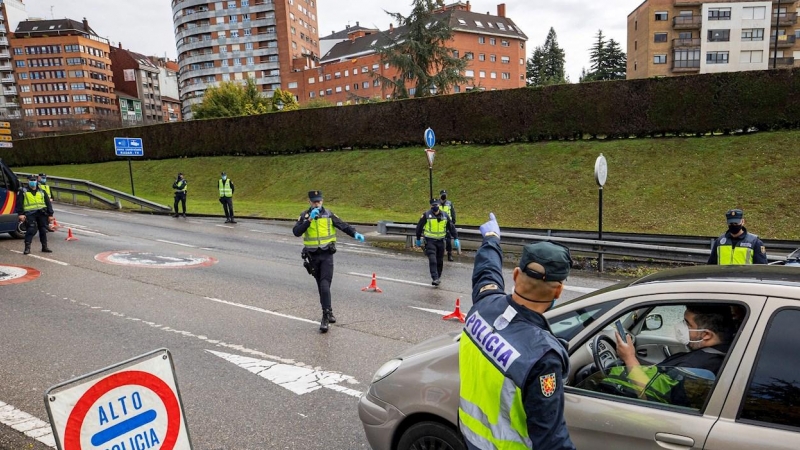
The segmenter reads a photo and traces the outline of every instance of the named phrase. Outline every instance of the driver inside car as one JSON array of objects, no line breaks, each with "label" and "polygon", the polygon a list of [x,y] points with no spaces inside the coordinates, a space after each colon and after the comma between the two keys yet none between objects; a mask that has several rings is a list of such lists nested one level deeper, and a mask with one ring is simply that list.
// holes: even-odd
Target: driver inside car
[{"label": "driver inside car", "polygon": [[625,368],[618,367],[610,369],[610,375],[616,378],[622,376],[631,382],[626,384],[639,392],[639,397],[680,406],[690,406],[691,402],[688,397],[683,381],[706,371],[716,377],[721,368],[736,331],[730,305],[720,304],[691,304],[686,307],[684,319],[675,325],[675,336],[678,341],[688,347],[691,351],[672,355],[655,366],[642,366],[637,358],[635,346],[622,341],[620,335],[616,333],[617,356],[625,363]]}]

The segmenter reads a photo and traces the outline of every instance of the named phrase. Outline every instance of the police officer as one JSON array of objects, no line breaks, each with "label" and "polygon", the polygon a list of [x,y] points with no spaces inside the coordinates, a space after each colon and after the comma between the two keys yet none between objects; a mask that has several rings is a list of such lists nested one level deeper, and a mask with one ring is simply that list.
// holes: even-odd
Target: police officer
[{"label": "police officer", "polygon": [[[447,190],[440,190],[440,206],[441,210],[448,214],[449,217],[454,226],[457,224],[456,216],[456,212],[453,203],[447,199]],[[446,245],[446,250],[448,257],[448,261],[454,261],[452,254],[452,237],[448,231],[446,235],[445,241]]]},{"label": "police officer", "polygon": [[46,193],[46,195],[50,198],[51,202],[54,201],[50,187],[46,184],[47,180],[47,177],[45,173],[40,173],[38,176],[38,184],[40,189]]},{"label": "police officer", "polygon": [[429,261],[429,268],[433,286],[439,286],[443,268],[443,263],[445,248],[444,242],[448,232],[455,238],[455,244],[457,248],[460,248],[457,232],[448,214],[443,211],[440,207],[440,202],[434,198],[430,200],[431,209],[422,214],[416,228],[416,246],[422,247],[421,237],[424,232],[425,240],[425,253]]},{"label": "police officer", "polygon": [[178,173],[177,178],[172,187],[175,191],[174,196],[174,212],[173,217],[179,217],[178,210],[179,202],[182,202],[183,213],[182,215],[185,219],[186,215],[186,206],[187,186],[187,182],[184,178],[184,176],[182,173]]},{"label": "police officer", "polygon": [[551,308],[563,290],[563,283],[569,274],[572,260],[568,249],[558,244],[543,242],[525,246],[518,267],[513,270],[514,289],[512,294],[505,293],[502,265],[503,254],[500,244],[500,230],[494,215],[490,213],[490,220],[480,227],[484,240],[476,255],[473,274],[473,306],[469,311],[460,342],[459,356],[460,382],[459,424],[470,450],[509,449],[519,448],[557,450],[574,449],[564,419],[564,385],[569,373],[569,357],[565,348],[553,335],[543,313]]},{"label": "police officer", "polygon": [[219,200],[223,207],[226,218],[226,223],[230,223],[234,224],[237,223],[234,219],[234,214],[232,198],[234,193],[234,185],[231,180],[227,177],[226,173],[222,171],[220,180],[218,180],[218,187],[220,199]]},{"label": "police officer", "polygon": [[30,254],[30,248],[34,236],[38,230],[43,253],[52,253],[47,244],[47,234],[49,222],[52,220],[54,212],[49,198],[43,190],[38,187],[37,177],[31,174],[28,178],[28,187],[21,189],[17,196],[17,206],[16,210],[20,221],[25,221],[27,226],[25,237],[24,255]]},{"label": "police officer", "polygon": [[319,329],[323,334],[328,331],[330,323],[337,323],[332,311],[331,296],[330,288],[334,271],[334,257],[337,228],[360,242],[365,242],[364,236],[357,232],[355,228],[343,221],[331,211],[323,207],[323,196],[321,191],[315,190],[308,192],[310,207],[301,214],[293,229],[293,234],[298,237],[302,235],[304,244],[303,256],[310,264],[307,269],[314,277],[317,283],[322,311],[322,317]]},{"label": "police officer", "polygon": [[744,226],[745,222],[742,209],[732,209],[726,212],[726,218],[729,230],[714,241],[708,261],[708,265],[731,265],[754,264],[767,264],[768,262],[764,243],[754,234],[749,233]]}]

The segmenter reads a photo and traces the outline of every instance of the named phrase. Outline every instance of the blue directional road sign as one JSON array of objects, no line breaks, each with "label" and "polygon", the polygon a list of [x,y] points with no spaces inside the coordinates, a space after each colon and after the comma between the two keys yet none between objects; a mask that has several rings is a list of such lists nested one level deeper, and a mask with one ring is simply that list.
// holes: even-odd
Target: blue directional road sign
[{"label": "blue directional road sign", "polygon": [[114,138],[115,154],[116,156],[133,157],[140,157],[144,156],[142,138],[131,138],[117,137]]},{"label": "blue directional road sign", "polygon": [[436,142],[435,135],[434,131],[430,128],[429,128],[425,130],[425,138],[426,144],[428,148],[432,148],[434,147]]}]

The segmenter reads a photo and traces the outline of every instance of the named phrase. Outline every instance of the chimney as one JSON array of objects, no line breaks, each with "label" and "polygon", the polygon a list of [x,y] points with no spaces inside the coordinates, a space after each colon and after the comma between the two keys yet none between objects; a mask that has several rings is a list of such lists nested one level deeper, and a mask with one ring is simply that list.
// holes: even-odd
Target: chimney
[{"label": "chimney", "polygon": [[359,21],[356,21],[356,27],[359,27],[360,26]]},{"label": "chimney", "polygon": [[470,1],[468,0],[466,2],[466,8],[467,12],[471,12],[471,8]]},{"label": "chimney", "polygon": [[500,17],[505,18],[506,16],[506,5],[503,3],[497,5],[497,16]]},{"label": "chimney", "polygon": [[394,28],[393,23],[390,23],[389,32],[390,34],[394,32]]},{"label": "chimney", "polygon": [[89,32],[89,25],[87,20],[84,16],[83,20],[83,24],[85,31]]},{"label": "chimney", "polygon": [[124,47],[122,45],[120,41],[118,44],[118,48],[121,49]]}]

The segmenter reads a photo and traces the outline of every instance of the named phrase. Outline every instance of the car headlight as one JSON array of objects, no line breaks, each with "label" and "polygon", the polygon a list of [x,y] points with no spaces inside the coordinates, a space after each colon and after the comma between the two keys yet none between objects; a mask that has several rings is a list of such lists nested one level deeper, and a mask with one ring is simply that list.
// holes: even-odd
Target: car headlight
[{"label": "car headlight", "polygon": [[401,365],[402,361],[401,359],[392,359],[383,365],[377,370],[372,379],[371,383],[374,383],[383,379],[388,376],[392,373]]}]

